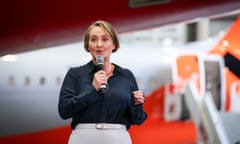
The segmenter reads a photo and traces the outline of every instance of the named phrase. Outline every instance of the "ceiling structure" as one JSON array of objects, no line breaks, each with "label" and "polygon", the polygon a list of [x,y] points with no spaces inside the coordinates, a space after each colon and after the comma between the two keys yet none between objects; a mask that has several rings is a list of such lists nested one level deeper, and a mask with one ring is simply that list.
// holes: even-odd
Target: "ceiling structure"
[{"label": "ceiling structure", "polygon": [[240,0],[196,0],[192,1],[188,0],[132,0],[118,0],[120,1],[108,0],[101,1],[93,0],[84,1],[76,0],[1,0],[0,5],[0,16],[1,20],[0,35],[0,56],[39,49],[81,41],[84,33],[88,25],[94,21],[99,19],[108,21],[114,25],[119,33],[156,27],[179,22],[186,22],[205,17],[214,17],[240,9]]}]

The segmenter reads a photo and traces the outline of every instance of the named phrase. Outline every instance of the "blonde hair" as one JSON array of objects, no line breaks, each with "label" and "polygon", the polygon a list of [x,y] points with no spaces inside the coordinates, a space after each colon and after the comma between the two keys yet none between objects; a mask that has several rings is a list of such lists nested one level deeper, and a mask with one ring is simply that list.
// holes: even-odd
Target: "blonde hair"
[{"label": "blonde hair", "polygon": [[116,52],[119,48],[120,46],[118,36],[116,31],[113,26],[109,23],[105,21],[101,20],[97,20],[99,21],[96,21],[89,26],[84,36],[84,47],[87,52],[89,52],[89,42],[90,34],[91,30],[95,27],[100,27],[104,29],[110,36],[112,39],[115,46],[115,49],[111,52]]}]

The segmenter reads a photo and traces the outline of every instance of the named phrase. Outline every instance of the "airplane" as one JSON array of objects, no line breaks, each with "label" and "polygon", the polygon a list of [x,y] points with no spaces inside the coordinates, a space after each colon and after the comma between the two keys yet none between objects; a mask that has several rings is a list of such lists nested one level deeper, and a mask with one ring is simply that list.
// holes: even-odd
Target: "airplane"
[{"label": "airplane", "polygon": [[39,49],[52,47],[58,45],[66,44],[81,41],[84,33],[88,25],[94,21],[101,19],[106,20],[113,24],[117,29],[119,33],[133,31],[150,28],[157,27],[180,22],[184,22],[188,23],[202,18],[217,17],[234,13],[240,9],[240,1],[236,0],[196,0],[192,1],[186,0],[126,0],[116,1],[108,0],[102,1],[90,0],[86,1],[72,0],[35,0],[34,2],[29,0],[1,0],[0,5],[0,15],[1,19],[0,36],[0,56]]}]

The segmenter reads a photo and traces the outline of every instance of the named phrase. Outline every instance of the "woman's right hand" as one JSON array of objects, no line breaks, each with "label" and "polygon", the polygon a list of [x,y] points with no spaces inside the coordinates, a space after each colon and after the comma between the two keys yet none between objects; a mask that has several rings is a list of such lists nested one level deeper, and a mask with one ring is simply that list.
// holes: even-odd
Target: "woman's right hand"
[{"label": "woman's right hand", "polygon": [[107,76],[105,71],[101,70],[97,72],[94,74],[92,85],[93,85],[93,87],[97,90],[95,91],[99,91],[102,84],[107,84]]}]

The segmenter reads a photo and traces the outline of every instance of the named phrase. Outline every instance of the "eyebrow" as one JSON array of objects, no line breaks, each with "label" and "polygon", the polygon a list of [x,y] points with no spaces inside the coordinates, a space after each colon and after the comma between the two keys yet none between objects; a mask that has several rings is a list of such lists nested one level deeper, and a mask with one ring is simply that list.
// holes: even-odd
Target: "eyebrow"
[{"label": "eyebrow", "polygon": [[[100,37],[110,37],[110,38],[112,37],[108,34],[103,34],[105,35],[100,35]],[[98,37],[98,36],[94,34],[90,34],[90,37]]]}]

